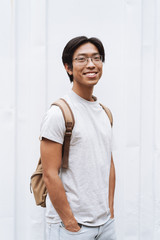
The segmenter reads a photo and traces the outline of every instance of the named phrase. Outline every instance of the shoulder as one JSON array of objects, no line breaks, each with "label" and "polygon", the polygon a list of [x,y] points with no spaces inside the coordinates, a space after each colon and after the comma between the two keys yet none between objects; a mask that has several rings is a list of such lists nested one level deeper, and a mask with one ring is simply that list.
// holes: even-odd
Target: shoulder
[{"label": "shoulder", "polygon": [[43,137],[48,139],[62,144],[63,142],[64,135],[65,131],[65,124],[64,120],[63,115],[59,107],[52,105],[49,110],[44,114],[41,124],[40,129],[40,140]]},{"label": "shoulder", "polygon": [[60,108],[59,107],[55,105],[51,105],[51,106],[48,110],[44,115],[44,119],[51,119],[49,118],[54,119],[55,119],[59,120],[63,118],[62,112]]},{"label": "shoulder", "polygon": [[46,112],[43,116],[41,124],[41,128],[43,126],[50,126],[55,125],[64,124],[64,120],[63,115],[61,110],[58,106],[54,105],[52,105]]},{"label": "shoulder", "polygon": [[64,113],[65,108],[61,102],[60,104],[61,100],[60,102],[61,99],[66,101],[66,104],[67,102],[70,107],[71,103],[69,96],[67,94],[62,97],[53,102],[52,103],[49,109],[45,114],[45,117],[50,118],[57,118],[55,119],[59,120],[63,119],[64,121],[64,116],[63,111]]}]

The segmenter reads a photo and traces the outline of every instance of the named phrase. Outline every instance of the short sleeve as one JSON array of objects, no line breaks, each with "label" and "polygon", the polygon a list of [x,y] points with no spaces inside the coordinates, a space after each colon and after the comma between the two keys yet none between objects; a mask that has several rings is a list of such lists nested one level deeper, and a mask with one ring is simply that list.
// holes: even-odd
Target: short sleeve
[{"label": "short sleeve", "polygon": [[42,121],[40,129],[40,140],[42,140],[42,137],[46,138],[52,141],[59,142],[57,143],[63,144],[65,131],[65,123],[64,118],[62,112],[58,106],[53,105],[46,113],[43,118]]}]

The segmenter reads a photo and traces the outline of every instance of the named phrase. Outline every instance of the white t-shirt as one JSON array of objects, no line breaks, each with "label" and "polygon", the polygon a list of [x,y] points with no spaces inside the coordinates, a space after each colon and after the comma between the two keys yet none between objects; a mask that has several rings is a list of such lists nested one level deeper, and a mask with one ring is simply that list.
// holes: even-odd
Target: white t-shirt
[{"label": "white t-shirt", "polygon": [[[68,95],[63,97],[69,104],[73,112],[75,120],[75,126],[74,126],[71,138],[69,156],[69,168],[66,170],[62,169],[60,176],[63,183],[69,204],[76,219],[80,223],[89,226],[99,226],[105,223],[110,213],[108,201],[109,183],[109,177],[111,157],[111,151],[112,133],[110,121],[107,115],[100,105],[97,100],[93,102],[87,101],[79,96],[71,90]],[[41,126],[40,138],[44,137],[53,141],[63,144],[63,142],[65,131],[65,122],[61,110],[56,106],[52,106],[47,112],[44,117]],[[46,203],[47,204],[46,213],[47,222],[54,223],[62,222],[60,218],[53,206],[48,195]]]}]

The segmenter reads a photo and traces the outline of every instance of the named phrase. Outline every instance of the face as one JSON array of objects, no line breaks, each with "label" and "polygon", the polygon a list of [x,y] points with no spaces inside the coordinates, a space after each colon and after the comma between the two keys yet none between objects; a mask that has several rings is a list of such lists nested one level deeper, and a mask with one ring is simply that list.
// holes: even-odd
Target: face
[{"label": "face", "polygon": [[90,43],[86,43],[77,48],[73,55],[73,60],[72,64],[73,66],[72,70],[68,69],[68,66],[66,66],[66,69],[68,73],[73,75],[73,84],[79,85],[80,86],[93,87],[99,80],[102,74],[102,69],[103,65],[102,61],[92,61],[91,58],[88,58],[88,62],[85,63],[87,64],[81,63],[75,60],[78,57],[93,57],[97,55],[95,54],[99,54],[99,52],[97,48],[94,44]]}]

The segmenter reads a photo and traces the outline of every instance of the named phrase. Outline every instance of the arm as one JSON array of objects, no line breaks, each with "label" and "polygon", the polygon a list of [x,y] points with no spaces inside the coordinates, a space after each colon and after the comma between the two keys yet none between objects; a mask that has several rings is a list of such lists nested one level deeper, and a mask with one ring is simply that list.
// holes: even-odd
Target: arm
[{"label": "arm", "polygon": [[66,229],[73,232],[79,231],[80,228],[73,214],[67,199],[66,193],[61,180],[58,174],[61,166],[62,152],[62,144],[57,143],[44,138],[41,142],[40,151],[41,149],[41,157],[43,169],[43,173],[44,181],[46,185],[51,201],[53,205],[60,217],[64,224]]},{"label": "arm", "polygon": [[114,218],[114,199],[115,183],[115,169],[113,159],[112,153],[111,155],[111,163],[110,170],[109,185],[109,206],[111,214],[111,218]]}]

